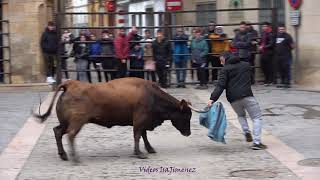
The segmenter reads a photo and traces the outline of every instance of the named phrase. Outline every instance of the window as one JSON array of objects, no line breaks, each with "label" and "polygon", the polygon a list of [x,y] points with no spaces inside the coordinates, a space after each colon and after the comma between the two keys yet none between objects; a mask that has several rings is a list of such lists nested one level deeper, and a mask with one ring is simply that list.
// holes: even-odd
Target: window
[{"label": "window", "polygon": [[198,11],[196,15],[196,19],[197,25],[206,25],[211,21],[217,22],[216,21],[216,12],[204,12],[202,11],[209,10],[215,10],[216,8],[216,2],[212,2],[208,3],[204,3],[198,4],[196,6],[196,10]]},{"label": "window", "polygon": [[[146,26],[152,26],[156,25],[154,23],[154,15],[152,14],[146,14]],[[153,8],[146,8],[145,12],[151,13],[155,10]],[[154,29],[152,28],[150,28],[151,34],[154,34]]]},{"label": "window", "polygon": [[[259,7],[262,8],[270,8],[272,7],[272,3],[276,3],[274,5],[274,7],[278,8],[278,23],[285,23],[285,1],[283,0],[259,0]],[[263,11],[259,11],[259,21],[262,22],[269,21],[267,22],[272,22],[272,11],[270,10],[265,10]]]}]

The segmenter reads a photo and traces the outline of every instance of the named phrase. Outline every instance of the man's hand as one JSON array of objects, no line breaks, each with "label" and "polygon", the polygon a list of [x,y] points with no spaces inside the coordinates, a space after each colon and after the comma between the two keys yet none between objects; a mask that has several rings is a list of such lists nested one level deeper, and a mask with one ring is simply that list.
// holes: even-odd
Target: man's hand
[{"label": "man's hand", "polygon": [[126,63],[126,59],[122,59],[121,62],[122,63]]},{"label": "man's hand", "polygon": [[209,108],[213,105],[214,101],[213,100],[209,100],[207,105]]}]

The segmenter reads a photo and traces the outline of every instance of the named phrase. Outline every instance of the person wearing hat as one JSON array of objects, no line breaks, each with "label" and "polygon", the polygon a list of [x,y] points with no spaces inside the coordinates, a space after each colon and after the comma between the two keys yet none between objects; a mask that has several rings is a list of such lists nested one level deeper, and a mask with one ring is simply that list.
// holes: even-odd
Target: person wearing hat
[{"label": "person wearing hat", "polygon": [[[230,45],[229,41],[225,39],[227,36],[224,32],[223,26],[216,26],[214,33],[210,34],[209,37],[211,40],[211,53],[214,53],[210,56],[212,56],[213,62],[213,67],[221,67],[220,61],[219,58],[220,54],[226,51],[229,51],[230,47]],[[213,70],[212,71],[212,79],[215,80],[218,78],[218,71],[219,70],[215,69]]]},{"label": "person wearing hat", "polygon": [[[207,106],[211,107],[213,103],[217,101],[221,95],[224,90],[226,90],[227,99],[238,116],[238,119],[240,123],[245,136],[247,142],[254,142],[250,149],[256,150],[260,150],[265,149],[268,147],[261,143],[262,119],[262,113],[258,103],[253,94],[251,87],[251,68],[249,62],[245,62],[241,61],[239,57],[234,56],[229,52],[224,52],[220,57],[221,64],[224,66],[220,72],[217,86],[212,93],[209,101]],[[253,122],[253,139],[250,131],[246,117],[246,110]]]}]

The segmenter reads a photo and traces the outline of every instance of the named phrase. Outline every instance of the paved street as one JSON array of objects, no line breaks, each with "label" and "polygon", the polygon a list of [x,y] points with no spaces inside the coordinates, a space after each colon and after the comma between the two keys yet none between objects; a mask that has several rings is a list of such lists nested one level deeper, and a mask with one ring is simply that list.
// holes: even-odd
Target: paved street
[{"label": "paved street", "polygon": [[[61,161],[58,156],[56,145],[52,128],[58,124],[54,115],[49,119],[43,132],[22,169],[17,179],[22,180],[79,180],[91,179],[95,180],[102,179],[213,179],[217,180],[236,179],[262,179],[293,180],[302,179],[292,165],[285,163],[279,156],[274,154],[281,151],[283,146],[273,148],[271,143],[270,151],[253,151],[249,149],[251,144],[246,143],[236,124],[236,117],[230,116],[231,111],[223,94],[222,100],[228,114],[227,145],[221,144],[211,141],[206,135],[208,130],[199,125],[198,114],[194,113],[192,119],[192,134],[189,138],[183,136],[172,126],[170,122],[166,122],[154,131],[148,133],[150,141],[158,153],[150,155],[147,160],[136,159],[133,155],[133,140],[132,127],[115,127],[109,129],[93,125],[86,125],[78,136],[76,142],[81,161],[80,165],[75,166],[70,162]],[[320,93],[290,90],[281,90],[269,87],[260,87],[255,87],[255,93],[264,112],[264,129],[273,137],[280,140],[293,151],[304,156],[298,158],[319,158],[320,141],[315,141],[320,135],[316,133],[320,126],[319,118],[320,114]],[[168,92],[179,99],[185,98],[189,100],[197,107],[204,107],[210,92],[205,90],[194,90],[191,86],[187,89],[169,89]],[[171,167],[180,169],[187,168],[189,172],[170,172]],[[232,171],[250,170],[245,173],[232,173]],[[158,169],[158,172],[146,171],[150,168]],[[284,154],[284,157],[293,158],[293,154]],[[64,140],[65,148],[68,149],[66,136]],[[266,142],[270,142],[270,137],[265,136]],[[29,105],[26,111],[30,110]],[[163,172],[167,168],[168,172]]]},{"label": "paved street", "polygon": [[8,144],[23,125],[27,119],[30,115],[31,108],[36,106],[39,102],[39,94],[44,98],[47,93],[41,92],[39,93],[35,91],[8,91],[2,92],[0,91],[0,129],[0,153]]}]

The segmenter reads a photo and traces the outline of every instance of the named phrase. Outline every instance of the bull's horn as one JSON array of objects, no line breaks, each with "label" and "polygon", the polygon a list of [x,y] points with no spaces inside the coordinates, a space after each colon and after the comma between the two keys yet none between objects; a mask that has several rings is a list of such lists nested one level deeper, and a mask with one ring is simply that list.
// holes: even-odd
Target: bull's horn
[{"label": "bull's horn", "polygon": [[207,107],[205,109],[201,110],[195,108],[189,104],[189,106],[191,109],[192,110],[198,113],[206,113],[211,109]]}]

